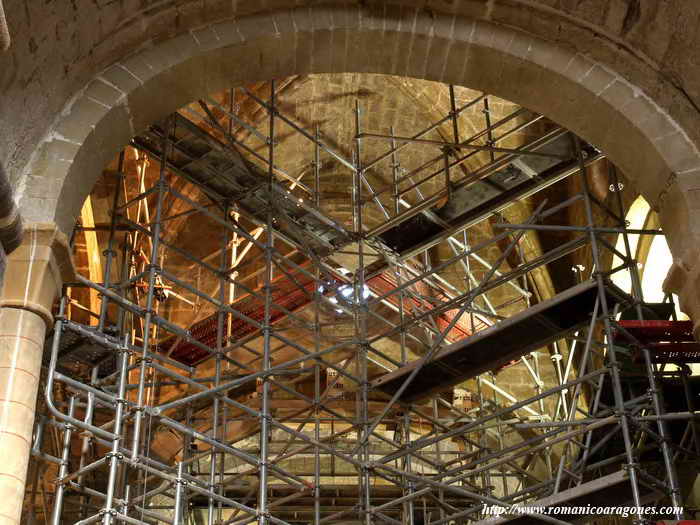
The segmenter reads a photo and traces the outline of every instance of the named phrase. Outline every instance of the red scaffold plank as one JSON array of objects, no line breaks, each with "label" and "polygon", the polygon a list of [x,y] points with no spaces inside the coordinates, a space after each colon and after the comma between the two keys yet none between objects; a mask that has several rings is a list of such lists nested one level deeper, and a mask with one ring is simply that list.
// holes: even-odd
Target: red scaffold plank
[{"label": "red scaffold plank", "polygon": [[[446,302],[450,300],[442,291],[419,282],[415,286],[422,296],[431,297],[432,301],[404,293],[403,305],[405,313],[418,315],[435,308],[441,302]],[[384,295],[397,287],[397,280],[388,272],[384,272],[366,281],[369,288],[378,295]],[[469,326],[469,315],[463,315],[455,324],[446,337],[448,342],[457,342],[471,335],[471,330]],[[455,308],[441,313],[436,319],[436,324],[440,330],[445,330],[453,320],[460,308],[456,305]],[[396,307],[399,303],[401,294],[397,292],[387,297],[388,301]],[[479,319],[475,319],[478,323],[477,330],[488,326]]]},{"label": "red scaffold plank", "polygon": [[[694,341],[693,330],[693,325],[691,321],[646,320],[642,321],[636,320],[626,320],[618,322],[619,326],[642,343]],[[616,340],[624,340],[625,336],[619,331],[616,332]]]},{"label": "red scaffold plank", "polygon": [[[290,272],[294,280],[284,275],[278,276],[272,283],[272,310],[271,321],[273,325],[286,317],[287,312],[297,312],[311,303],[316,281],[301,271]],[[171,337],[158,344],[158,351],[167,354],[172,358],[190,366],[198,364],[210,355],[208,351],[194,344],[175,337]],[[434,308],[450,299],[442,291],[418,282],[416,286],[422,295],[433,299],[428,300],[404,294],[404,307],[407,313],[419,315]],[[230,306],[248,318],[260,324],[264,321],[264,303],[263,290],[259,288],[256,292],[259,297],[249,294],[243,295]],[[218,322],[216,314],[194,324],[189,330],[193,339],[213,349],[216,344]],[[228,326],[230,319],[232,328],[231,341],[241,340],[260,331],[255,324],[230,314],[225,314],[224,326]],[[368,280],[367,285],[372,292],[378,295],[383,295],[397,287],[397,283],[388,271]],[[471,335],[468,316],[464,315],[455,324],[447,335],[447,342],[457,342]],[[441,313],[436,318],[437,327],[441,330],[445,330],[453,320],[458,311],[458,307]],[[400,293],[388,295],[387,300],[394,305],[399,305]],[[488,326],[482,321],[477,319],[477,331]]]},{"label": "red scaffold plank", "polygon": [[[272,281],[272,301],[271,324],[275,324],[287,316],[286,310],[293,313],[298,311],[309,304],[314,293],[315,281],[304,273],[298,271],[290,272],[294,280],[283,274]],[[158,352],[169,354],[174,359],[190,366],[194,366],[210,355],[206,350],[176,337],[170,337],[158,345]],[[251,294],[244,295],[230,305],[233,309],[251,320],[261,324],[264,320],[265,306],[262,288],[256,290],[257,297]],[[190,333],[193,339],[212,348],[216,346],[218,320],[216,313],[194,324],[190,329]],[[227,313],[224,320],[224,327],[231,321],[231,341],[243,339],[260,331],[256,325],[246,320]]]}]

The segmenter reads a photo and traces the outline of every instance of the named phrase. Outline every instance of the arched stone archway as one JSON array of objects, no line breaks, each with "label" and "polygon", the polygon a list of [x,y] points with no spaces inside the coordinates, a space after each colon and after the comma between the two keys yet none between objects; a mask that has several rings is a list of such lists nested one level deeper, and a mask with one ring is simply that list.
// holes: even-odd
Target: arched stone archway
[{"label": "arched stone archway", "polygon": [[[340,8],[307,8],[263,14],[208,25],[170,39],[116,63],[90,81],[63,109],[29,166],[27,184],[20,183],[23,211],[32,219],[55,220],[65,230],[73,225],[80,205],[103,165],[129,138],[154,121],[205,94],[247,82],[304,73],[349,72],[388,73],[453,83],[488,92],[547,115],[603,149],[637,183],[641,193],[657,204],[674,176],[691,174],[700,168],[700,152],[682,127],[641,90],[604,65],[540,39],[489,22],[410,9],[390,17],[382,17],[370,9]],[[32,194],[33,185],[40,184],[46,191],[45,180],[53,181],[47,198],[60,199],[53,218],[51,205],[35,211],[25,197]]]},{"label": "arched stone archway", "polygon": [[[5,295],[2,323],[15,352],[33,361],[25,364],[35,372],[22,391],[36,396],[45,326],[51,319],[50,305],[67,273],[69,254],[64,237],[38,223],[56,223],[65,233],[72,228],[82,203],[107,161],[138,131],[191,100],[237,84],[303,73],[338,72],[372,72],[410,76],[468,86],[515,102],[546,115],[603,149],[659,210],[676,261],[668,279],[669,286],[680,293],[684,309],[696,319],[696,335],[700,326],[700,272],[697,265],[700,224],[700,129],[698,125],[697,82],[678,82],[674,75],[687,62],[679,61],[666,71],[662,44],[646,51],[628,39],[628,17],[623,14],[620,33],[606,29],[607,22],[594,23],[578,9],[607,9],[618,2],[593,0],[555,9],[538,0],[464,0],[451,2],[426,0],[325,0],[321,6],[289,8],[306,0],[181,0],[98,2],[83,6],[70,25],[64,20],[71,3],[5,0],[14,26],[23,14],[28,19],[9,54],[0,57],[0,92],[14,103],[4,103],[0,116],[5,134],[0,134],[0,156],[9,166],[25,221],[32,224],[27,247],[15,259],[22,271],[12,283],[16,289]],[[0,490],[16,516],[24,484],[35,400],[27,396],[17,428],[0,428],[0,439],[17,434],[24,440],[23,455],[0,474]],[[68,64],[67,42],[73,40],[85,46],[73,64]],[[691,2],[678,1],[672,12],[691,19]],[[60,38],[63,24],[71,26],[75,37]],[[47,29],[51,36],[42,40],[33,36]],[[19,49],[43,53],[40,60]],[[8,295],[20,297],[18,302],[7,301]],[[698,39],[686,38],[690,49]]]},{"label": "arched stone archway", "polygon": [[336,72],[365,72],[395,74],[463,85],[508,99],[550,117],[600,148],[633,180],[642,194],[659,208],[672,250],[677,259],[669,280],[691,314],[699,308],[694,292],[696,244],[700,231],[692,215],[700,208],[700,153],[690,134],[644,91],[602,63],[523,32],[486,21],[410,8],[391,11],[348,6],[300,8],[261,14],[208,24],[151,46],[111,65],[90,81],[68,103],[43,140],[19,181],[19,203],[27,222],[56,222],[61,230],[70,231],[85,198],[105,163],[133,136],[148,125],[196,98],[240,83],[305,73]]}]

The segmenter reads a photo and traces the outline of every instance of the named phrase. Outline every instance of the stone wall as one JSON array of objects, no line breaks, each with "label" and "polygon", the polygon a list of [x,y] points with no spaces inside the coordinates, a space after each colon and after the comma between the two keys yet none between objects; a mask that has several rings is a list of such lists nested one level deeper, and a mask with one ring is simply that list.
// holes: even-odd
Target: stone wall
[{"label": "stone wall", "polygon": [[[139,0],[122,0],[110,2],[36,2],[32,0],[6,0],[5,4],[13,42],[11,49],[0,57],[0,92],[3,100],[13,100],[0,115],[4,128],[14,131],[0,135],[0,158],[5,160],[15,180],[22,172],[36,145],[68,101],[98,72],[135,51],[155,46],[160,41],[216,21],[272,10],[306,5],[363,4],[374,18],[395,18],[414,8],[430,17],[442,12],[453,13],[510,26],[553,42],[572,51],[576,51],[614,70],[647,93],[698,138],[700,129],[694,124],[700,103],[700,58],[691,51],[699,46],[700,4],[691,0],[669,0],[654,2],[634,0],[533,0],[403,1],[404,9],[372,1],[305,2],[298,0],[174,0],[156,3]],[[100,91],[109,96],[109,90],[103,86]]]}]

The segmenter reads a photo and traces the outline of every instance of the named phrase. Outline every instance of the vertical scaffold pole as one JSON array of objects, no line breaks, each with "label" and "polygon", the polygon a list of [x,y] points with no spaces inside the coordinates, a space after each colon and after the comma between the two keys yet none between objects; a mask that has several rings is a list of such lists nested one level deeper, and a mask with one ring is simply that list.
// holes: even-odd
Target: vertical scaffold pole
[{"label": "vertical scaffold pole", "polygon": [[146,310],[143,326],[141,359],[139,369],[139,378],[135,410],[131,460],[136,461],[139,457],[141,445],[141,433],[143,424],[145,393],[145,385],[150,358],[151,333],[156,279],[159,269],[158,262],[162,221],[163,204],[166,188],[165,176],[167,169],[167,160],[169,152],[171,127],[174,133],[176,122],[173,118],[166,120],[163,141],[163,152],[160,161],[160,169],[158,183],[156,214],[151,232],[151,242],[152,246],[148,268],[148,288],[146,300]]},{"label": "vertical scaffold pole", "polygon": [[321,185],[320,178],[320,129],[318,125],[316,125],[315,133],[314,152],[314,203],[316,208],[320,210],[320,197],[321,193],[320,186]]},{"label": "vertical scaffold pole", "polygon": [[118,365],[119,369],[118,380],[118,392],[114,423],[114,433],[116,436],[112,443],[111,451],[109,457],[109,473],[105,503],[103,521],[103,525],[112,525],[114,515],[113,503],[117,480],[117,473],[121,457],[120,447],[125,405],[127,404],[126,395],[126,391],[128,376],[128,353],[124,344],[124,350],[120,351],[118,358]]},{"label": "vertical scaffold pole", "polygon": [[[315,281],[313,295],[314,305],[314,352],[318,353],[321,348],[321,320],[320,316],[321,298],[321,275],[319,266],[315,264],[314,273]],[[321,448],[315,444],[314,449],[314,525],[320,525],[321,521]],[[314,405],[313,409],[314,421],[314,437],[316,444],[320,442],[321,411],[320,407],[321,385],[321,366],[319,362],[314,362]],[[315,132],[316,140],[314,144],[314,198],[316,208],[320,210],[320,196],[321,192],[320,171],[320,128],[317,124]]]},{"label": "vertical scaffold pole", "polygon": [[[68,423],[63,424],[64,427],[61,460],[58,475],[58,481],[55,492],[53,510],[51,520],[51,525],[60,525],[61,521],[61,515],[63,507],[63,502],[65,490],[65,484],[63,480],[68,473],[70,456],[71,440],[74,427]],[[73,417],[75,412],[76,402],[76,396],[70,396],[68,412],[69,417]]]},{"label": "vertical scaffold pole", "polygon": [[628,470],[634,505],[637,509],[636,515],[638,520],[643,520],[643,514],[639,512],[641,501],[638,480],[637,464],[635,460],[634,449],[630,433],[629,410],[624,403],[620,371],[620,367],[613,342],[613,335],[609,308],[608,308],[598,243],[597,233],[595,227],[590,190],[582,148],[578,137],[572,135],[579,164],[579,175],[581,180],[587,227],[591,245],[592,260],[594,267],[594,275],[598,288],[598,298],[603,318],[607,352],[609,357],[611,379],[615,402],[615,412],[620,425],[625,448],[626,466]]},{"label": "vertical scaffold pole", "polygon": [[[394,134],[393,125],[390,129],[391,141],[391,159],[394,212],[397,216],[400,211],[400,198],[398,181],[400,173],[400,164]],[[403,325],[405,321],[405,293],[403,287],[402,269],[400,263],[393,266],[397,284],[400,289],[398,300],[399,325]],[[401,431],[401,441],[404,446],[409,446],[411,439],[411,424],[409,411],[405,411],[398,427]],[[414,507],[414,499],[409,499],[402,504],[402,525],[413,525]],[[408,357],[406,343],[406,333],[403,329],[400,333],[400,362],[402,366],[408,364]],[[413,481],[401,476],[402,489],[402,496],[408,496],[412,491]],[[407,471],[411,471],[411,457],[408,455],[404,458],[402,468]]]},{"label": "vertical scaffold pole", "polygon": [[183,491],[184,487],[183,466],[183,462],[179,461],[177,468],[177,478],[175,482],[175,493],[174,502],[173,521],[173,525],[180,525],[183,521]]},{"label": "vertical scaffold pole", "polygon": [[[620,227],[623,231],[622,235],[628,267],[631,274],[631,280],[633,289],[638,320],[644,320],[641,306],[643,302],[643,291],[635,258],[631,251],[631,246],[624,217],[624,207],[621,195],[622,186],[619,180],[616,169],[610,164],[608,172],[610,187],[616,198],[617,209],[621,222]],[[661,441],[660,445],[672,504],[676,509],[680,509],[683,503],[681,497],[676,470],[672,457],[669,445],[669,435],[667,423],[660,417],[657,421],[657,428]],[[646,347],[642,349],[649,386],[649,392],[654,410],[657,416],[663,415],[664,411],[656,378],[654,372],[654,365],[652,364],[649,350]],[[682,513],[676,511],[674,515],[677,520],[683,519]]]},{"label": "vertical scaffold pole", "polygon": [[[275,81],[271,80],[270,85],[268,154],[267,198],[269,202],[266,212],[265,272],[264,279],[265,297],[263,331],[263,358],[262,367],[264,371],[269,370],[271,366],[271,350],[272,266],[272,253],[274,242],[272,209],[274,167],[275,107]],[[262,389],[260,435],[260,483],[258,501],[258,525],[267,525],[269,514],[267,497],[268,489],[268,466],[269,438],[270,430],[269,426],[270,410],[269,406],[270,384],[269,377],[264,375]]]},{"label": "vertical scaffold pole", "polygon": [[[123,149],[119,155],[118,166],[116,176],[115,189],[113,199],[108,242],[107,247],[104,253],[105,257],[105,264],[103,282],[105,288],[110,288],[111,284],[111,272],[113,263],[116,253],[114,249],[117,215],[116,211],[119,203],[120,188],[124,175],[124,168],[125,152]],[[103,331],[106,322],[109,300],[106,296],[102,295],[98,326],[97,331]]]},{"label": "vertical scaffold pole", "polygon": [[[219,269],[219,288],[218,299],[220,304],[217,314],[216,349],[214,379],[213,387],[218,387],[220,383],[222,359],[225,345],[224,341],[226,326],[226,313],[224,309],[226,302],[226,287],[227,279],[225,274],[227,258],[228,230],[222,227],[222,240]],[[215,502],[214,495],[216,491],[217,457],[224,455],[213,447],[210,454],[209,489],[211,493],[208,500],[208,525],[214,525],[219,519],[215,520]],[[214,396],[212,403],[212,437],[216,440],[225,441],[225,435],[220,435],[220,403],[219,396]],[[227,205],[224,209],[224,218],[228,221],[230,210]]]},{"label": "vertical scaffold pole", "polygon": [[363,230],[362,179],[363,173],[362,168],[361,109],[359,100],[356,100],[355,115],[355,169],[353,173],[353,223],[357,241],[358,265],[354,281],[354,302],[353,307],[355,326],[355,335],[358,345],[358,364],[360,375],[360,402],[358,436],[365,444],[358,453],[363,466],[360,470],[360,507],[363,512],[363,520],[367,525],[371,525],[371,488],[367,463],[369,462],[369,451],[368,398],[369,391],[368,374],[367,323],[365,289],[366,291],[364,262],[365,242]]}]

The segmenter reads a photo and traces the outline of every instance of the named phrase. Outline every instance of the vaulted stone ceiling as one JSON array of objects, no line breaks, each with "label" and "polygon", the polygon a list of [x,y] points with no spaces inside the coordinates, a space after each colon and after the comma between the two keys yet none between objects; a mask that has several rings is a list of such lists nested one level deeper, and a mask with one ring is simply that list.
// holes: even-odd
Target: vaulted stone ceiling
[{"label": "vaulted stone ceiling", "polygon": [[[291,77],[277,81],[277,104],[280,111],[310,133],[318,129],[324,143],[349,160],[353,158],[355,146],[355,107],[359,104],[361,132],[389,134],[391,130],[398,136],[411,136],[448,115],[451,110],[449,85],[404,77],[368,74],[332,74]],[[313,181],[314,146],[311,142],[281,122],[276,127],[275,163],[292,176],[311,186]],[[331,156],[321,151],[321,173],[323,192],[321,207],[327,214],[348,225],[351,220],[349,204],[352,179],[349,171]],[[263,108],[239,89],[213,94],[204,103],[227,130],[230,118],[226,114],[231,108],[238,117],[264,135],[268,134],[268,115]],[[202,257],[219,252],[221,240],[214,236],[202,238],[201,232],[207,225],[207,218],[196,215],[169,221],[167,239]],[[511,102],[490,96],[486,105],[481,99],[459,115],[458,122],[460,141],[482,132],[488,122],[494,123],[520,109]],[[417,169],[441,151],[431,144],[414,144],[398,152],[397,158],[402,173]],[[92,197],[96,222],[105,224],[109,222],[108,210],[111,203],[111,184],[107,176],[98,185]],[[545,119],[510,135],[498,145],[505,148],[516,148],[554,126]],[[225,138],[220,128],[211,125],[199,100],[180,110],[182,115],[193,121],[224,142]],[[233,137],[264,157],[268,146],[247,128],[233,122],[231,129]],[[386,161],[376,165],[366,176],[375,191],[391,184],[392,171],[390,162]],[[370,162],[388,149],[389,141],[368,138],[362,141],[362,162]],[[454,141],[451,119],[422,138],[443,142]],[[454,87],[455,104],[458,109],[483,95],[471,89]],[[489,152],[477,152],[459,169],[465,175],[489,162]],[[532,206],[527,200],[508,209],[504,214],[513,222],[523,222]],[[472,241],[477,242],[494,234],[488,220],[472,228]],[[498,136],[514,129],[533,116],[525,111],[498,129]],[[128,148],[125,155],[126,173],[135,173],[144,160],[137,160],[135,150]],[[259,83],[246,87],[263,100],[269,99],[269,83]],[[528,234],[526,244],[534,257],[541,252],[537,234]],[[444,183],[438,178],[420,186],[425,198]],[[461,287],[464,282],[464,275],[446,273],[444,277]],[[547,276],[539,285],[544,286],[543,297],[550,296],[554,290]],[[155,179],[158,174],[157,162],[145,167],[148,178]],[[421,198],[411,191],[405,198],[417,205]],[[265,169],[260,161],[243,152],[250,161]],[[513,298],[504,295],[495,304],[504,304]],[[183,263],[183,274],[192,270],[191,264]],[[486,144],[489,137],[484,134],[477,143]],[[107,172],[117,170],[116,157]],[[254,247],[249,256],[254,259],[259,253]],[[435,253],[436,261],[449,253]],[[475,267],[476,278],[485,270]],[[206,310],[199,313],[197,318],[208,314]],[[172,215],[182,210],[168,210]]]}]

